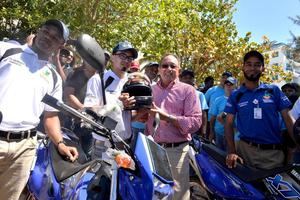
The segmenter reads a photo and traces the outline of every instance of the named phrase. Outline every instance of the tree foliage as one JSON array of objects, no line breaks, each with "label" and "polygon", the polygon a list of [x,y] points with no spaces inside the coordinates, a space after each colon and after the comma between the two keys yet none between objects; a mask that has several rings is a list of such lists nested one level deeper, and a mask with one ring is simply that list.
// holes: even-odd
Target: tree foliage
[{"label": "tree foliage", "polygon": [[70,28],[72,32],[72,38],[76,37],[81,33],[88,33],[97,39],[101,46],[109,50],[119,41],[123,40],[127,40],[134,44],[143,54],[142,60],[154,60],[158,61],[163,54],[168,52],[177,54],[181,59],[183,68],[192,68],[197,75],[198,82],[203,80],[205,76],[211,75],[218,79],[221,73],[226,70],[232,71],[236,76],[240,75],[240,69],[242,57],[248,50],[253,49],[264,51],[267,46],[257,44],[249,41],[252,33],[247,33],[243,38],[239,37],[234,23],[232,17],[236,0],[141,0],[137,1],[131,0],[123,1],[109,0],[5,0],[0,2],[0,25],[1,27],[0,38],[4,37],[17,38],[22,39],[42,23],[45,19],[54,18],[62,19]]}]

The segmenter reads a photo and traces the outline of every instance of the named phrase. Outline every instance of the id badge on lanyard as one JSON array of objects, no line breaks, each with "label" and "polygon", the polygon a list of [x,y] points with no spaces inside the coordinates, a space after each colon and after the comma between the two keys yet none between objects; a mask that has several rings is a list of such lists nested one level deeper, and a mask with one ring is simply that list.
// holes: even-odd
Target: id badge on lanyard
[{"label": "id badge on lanyard", "polygon": [[253,113],[254,119],[262,119],[262,110],[259,106],[259,103],[257,99],[254,99],[253,103],[257,106],[255,107],[254,108]]}]

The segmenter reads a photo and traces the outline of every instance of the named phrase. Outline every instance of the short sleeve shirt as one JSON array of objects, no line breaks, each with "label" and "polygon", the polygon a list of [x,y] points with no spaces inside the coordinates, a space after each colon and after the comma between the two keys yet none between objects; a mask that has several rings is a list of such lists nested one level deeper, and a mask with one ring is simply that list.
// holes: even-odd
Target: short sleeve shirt
[{"label": "short sleeve shirt", "polygon": [[74,94],[82,104],[84,101],[85,96],[87,87],[87,83],[89,79],[89,78],[85,76],[84,70],[81,66],[79,69],[74,70],[74,71],[68,78],[65,83],[65,87],[70,87],[74,88]]},{"label": "short sleeve shirt", "polygon": [[[211,108],[210,111],[211,116],[217,116],[224,111],[225,106],[227,102],[228,97],[224,96],[221,96],[217,98]],[[217,120],[216,119],[214,129],[216,133],[220,135],[224,135],[224,125],[222,124]]]},{"label": "short sleeve shirt", "polygon": [[197,90],[196,91],[197,95],[198,94],[200,101],[202,112],[204,110],[208,110],[209,107],[208,107],[206,99],[204,94],[201,92]]},{"label": "short sleeve shirt", "polygon": [[[131,136],[130,117],[130,113],[127,111],[122,111],[122,104],[119,99],[118,99],[121,93],[123,87],[127,80],[127,77],[121,79],[111,70],[105,72],[104,77],[104,84],[109,77],[115,78],[105,90],[106,99],[107,101],[106,108],[112,111],[107,115],[118,122],[115,131],[120,135],[122,139],[127,139]],[[104,110],[103,106],[104,106],[102,93],[102,89],[101,80],[99,74],[96,74],[90,78],[87,85],[87,90],[84,102],[84,107],[99,107],[99,112]]]},{"label": "short sleeve shirt", "polygon": [[[19,46],[21,45],[15,45],[10,43],[0,42],[0,57],[2,57],[6,50],[13,48],[21,48],[23,52],[9,56],[3,59],[0,63],[0,110],[3,114],[3,118],[0,124],[0,130],[9,131],[18,131],[31,129],[37,126],[40,120],[39,118],[43,111],[58,111],[53,108],[41,102],[43,98],[47,93],[61,101],[62,97],[62,81],[58,74],[53,70],[49,69],[54,66],[47,61],[39,59],[37,54],[27,45]],[[54,77],[53,72],[55,72],[57,77],[57,81],[55,84]]]},{"label": "short sleeve shirt", "polygon": [[[273,85],[260,84],[259,87],[253,90],[249,90],[244,86],[242,86],[231,94],[228,100],[224,111],[233,114],[237,116],[237,128],[240,133],[240,138],[243,139],[261,144],[277,144],[282,142],[281,134],[280,133],[279,112],[284,109],[288,109],[291,103],[288,99],[280,90],[277,86]],[[260,117],[255,117],[255,112],[261,112]]]}]

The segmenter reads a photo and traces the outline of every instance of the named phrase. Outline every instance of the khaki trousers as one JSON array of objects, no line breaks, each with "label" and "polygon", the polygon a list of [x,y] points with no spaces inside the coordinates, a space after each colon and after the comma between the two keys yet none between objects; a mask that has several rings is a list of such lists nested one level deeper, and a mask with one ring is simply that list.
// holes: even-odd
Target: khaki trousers
[{"label": "khaki trousers", "polygon": [[174,148],[166,148],[166,149],[171,166],[171,169],[172,173],[175,183],[175,188],[174,186],[175,191],[173,199],[176,200],[186,200],[190,199],[189,182],[189,160],[188,153],[189,147],[188,143],[184,143]]},{"label": "khaki trousers", "polygon": [[9,142],[0,139],[0,200],[18,200],[22,191],[26,185],[30,174],[30,169],[32,165],[36,151],[37,142],[37,138],[30,138],[17,141],[9,141]]},{"label": "khaki trousers", "polygon": [[263,150],[256,147],[254,147],[241,140],[237,142],[237,154],[241,156],[243,159],[245,164],[249,165],[253,167],[264,169],[270,169],[278,167],[282,167],[284,163],[284,154],[282,150]]}]

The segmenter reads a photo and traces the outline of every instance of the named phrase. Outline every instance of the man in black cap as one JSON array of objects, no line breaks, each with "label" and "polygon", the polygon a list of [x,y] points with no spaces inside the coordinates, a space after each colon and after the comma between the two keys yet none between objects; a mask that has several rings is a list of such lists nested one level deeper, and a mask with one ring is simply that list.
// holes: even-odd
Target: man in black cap
[{"label": "man in black cap", "polygon": [[[122,110],[119,104],[119,98],[121,94],[122,89],[127,80],[127,73],[134,59],[138,58],[138,53],[136,49],[127,41],[119,42],[113,49],[110,59],[113,68],[109,70],[104,73],[104,84],[105,92],[107,100],[107,107],[114,107],[114,112],[111,112],[112,116],[118,123],[115,130],[124,140],[128,140],[131,136],[130,123],[124,123],[122,116]],[[101,80],[99,74],[96,74],[90,78],[87,85],[87,89],[86,96],[84,102],[84,107],[94,108],[95,111],[100,111],[104,105]],[[133,100],[129,98],[128,101]]]},{"label": "man in black cap", "polygon": [[299,96],[299,85],[296,83],[287,83],[285,84],[281,87],[282,92],[287,96],[292,104],[291,107],[291,109],[297,100]]},{"label": "man in black cap", "polygon": [[[197,96],[199,97],[201,109],[202,111],[202,123],[199,131],[197,131],[197,133],[199,132],[201,136],[206,136],[207,128],[207,115],[208,107],[204,94],[198,90],[195,89],[196,91]],[[189,69],[186,69],[182,71],[179,77],[181,82],[183,82],[193,86],[194,88],[195,86],[195,74],[193,70]]]},{"label": "man in black cap", "polygon": [[[70,147],[64,144],[60,129],[60,124],[57,110],[42,103],[42,99],[47,93],[61,101],[62,95],[62,82],[50,63],[48,61],[49,56],[58,49],[62,47],[68,38],[69,32],[64,23],[58,20],[48,20],[41,26],[33,40],[33,44],[29,46],[26,44],[22,46],[3,42],[0,42],[0,92],[1,96],[0,107],[3,117],[0,125],[0,199],[18,200],[21,193],[27,182],[36,151],[37,141],[35,129],[39,122],[40,115],[44,112],[44,124],[46,132],[61,154],[73,161],[79,156],[76,148]],[[58,77],[56,82],[53,77]]]},{"label": "man in black cap", "polygon": [[159,63],[157,62],[152,62],[148,63],[146,66],[145,64],[144,71],[145,73],[148,77],[152,83],[157,81],[158,77],[158,71]]}]

